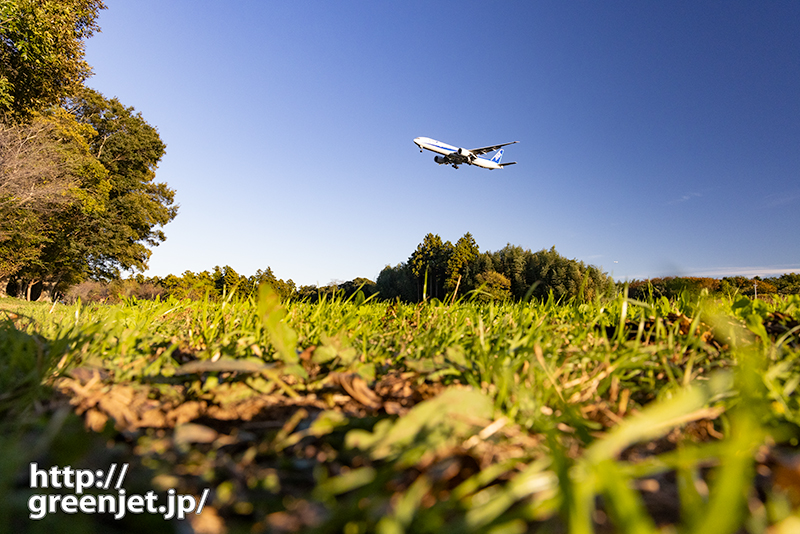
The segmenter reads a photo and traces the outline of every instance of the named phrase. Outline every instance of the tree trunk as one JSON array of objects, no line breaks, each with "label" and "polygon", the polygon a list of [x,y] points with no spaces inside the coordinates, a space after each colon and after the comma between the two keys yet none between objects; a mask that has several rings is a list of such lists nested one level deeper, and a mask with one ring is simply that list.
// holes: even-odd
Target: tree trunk
[{"label": "tree trunk", "polygon": [[42,282],[42,291],[37,301],[46,302],[53,302],[57,300],[57,293],[56,289],[62,277],[63,277],[61,273],[53,279],[48,280]]},{"label": "tree trunk", "polygon": [[32,280],[28,282],[26,290],[26,298],[25,300],[30,302],[31,300],[31,296],[32,290],[34,286],[38,281],[39,280],[33,279]]}]

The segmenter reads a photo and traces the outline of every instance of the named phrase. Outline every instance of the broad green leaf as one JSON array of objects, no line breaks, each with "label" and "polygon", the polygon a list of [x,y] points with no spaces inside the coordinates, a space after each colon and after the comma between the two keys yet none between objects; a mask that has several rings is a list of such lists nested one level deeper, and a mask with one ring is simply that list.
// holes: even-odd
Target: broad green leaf
[{"label": "broad green leaf", "polygon": [[299,361],[297,350],[298,337],[296,332],[285,322],[286,310],[280,303],[280,297],[269,284],[264,283],[259,286],[258,313],[270,337],[271,342],[283,363],[294,364]]},{"label": "broad green leaf", "polygon": [[368,467],[353,469],[335,477],[328,478],[317,485],[313,492],[314,497],[322,501],[325,501],[335,496],[361,487],[370,483],[375,479],[376,473],[375,469]]},{"label": "broad green leaf", "polygon": [[377,428],[372,440],[360,432],[347,437],[349,445],[370,447],[373,458],[379,459],[397,456],[411,448],[415,448],[425,452],[431,452],[453,444],[460,439],[465,439],[475,431],[475,425],[469,422],[478,419],[488,420],[493,414],[493,401],[477,390],[462,388],[450,388],[438,396],[418,404],[388,428]]},{"label": "broad green leaf", "polygon": [[648,405],[641,412],[626,419],[612,430],[606,436],[592,444],[586,451],[584,459],[587,463],[595,465],[605,460],[614,458],[627,447],[636,443],[657,438],[664,435],[677,426],[702,418],[710,416],[713,412],[703,408],[713,395],[709,387],[703,386],[692,386],[679,391],[674,397]]}]

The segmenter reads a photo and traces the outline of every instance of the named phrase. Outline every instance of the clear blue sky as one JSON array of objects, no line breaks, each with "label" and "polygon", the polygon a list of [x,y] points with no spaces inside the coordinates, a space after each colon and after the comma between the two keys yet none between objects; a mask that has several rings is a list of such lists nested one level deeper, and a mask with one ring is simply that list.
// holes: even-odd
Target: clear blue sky
[{"label": "clear blue sky", "polygon": [[[498,250],[509,243],[534,250],[555,246],[562,255],[599,266],[619,280],[674,275],[722,276],[734,274],[766,276],[800,270],[800,2],[792,1],[610,1],[429,2],[315,1],[109,0],[99,19],[102,32],[87,40],[87,59],[96,73],[86,84],[137,109],[160,133],[168,148],[156,177],[178,191],[179,216],[164,228],[168,239],[153,251],[148,275],[203,271],[228,264],[244,276],[270,265],[277,276],[304,285],[366,277],[374,280],[385,265],[405,261],[429,231],[453,242],[470,231],[482,250]],[[518,140],[503,157],[519,164],[497,171],[436,165],[430,152],[421,155],[411,139],[422,135],[467,148]]]}]

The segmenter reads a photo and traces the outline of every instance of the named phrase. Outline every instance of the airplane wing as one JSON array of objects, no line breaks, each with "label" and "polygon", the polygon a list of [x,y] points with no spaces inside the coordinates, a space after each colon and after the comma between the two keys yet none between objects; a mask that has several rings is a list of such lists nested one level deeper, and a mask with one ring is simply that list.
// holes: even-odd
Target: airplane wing
[{"label": "airplane wing", "polygon": [[501,148],[508,145],[517,143],[517,141],[507,143],[484,147],[480,148],[470,149],[469,152],[476,155],[482,155],[487,153],[492,152]]}]

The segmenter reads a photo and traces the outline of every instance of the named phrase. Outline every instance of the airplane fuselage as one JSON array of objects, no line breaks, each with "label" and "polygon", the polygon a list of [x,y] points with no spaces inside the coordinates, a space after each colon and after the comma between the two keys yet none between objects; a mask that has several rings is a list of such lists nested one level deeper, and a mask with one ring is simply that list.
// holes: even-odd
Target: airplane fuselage
[{"label": "airplane fuselage", "polygon": [[[439,164],[446,164],[451,165],[455,168],[461,164],[466,164],[473,165],[493,170],[502,168],[505,165],[509,165],[514,163],[500,164],[498,155],[491,159],[485,158],[467,149],[456,147],[428,137],[416,137],[413,141],[421,150],[425,149],[441,155],[434,157],[434,161]],[[483,151],[484,149],[475,149]]]}]

